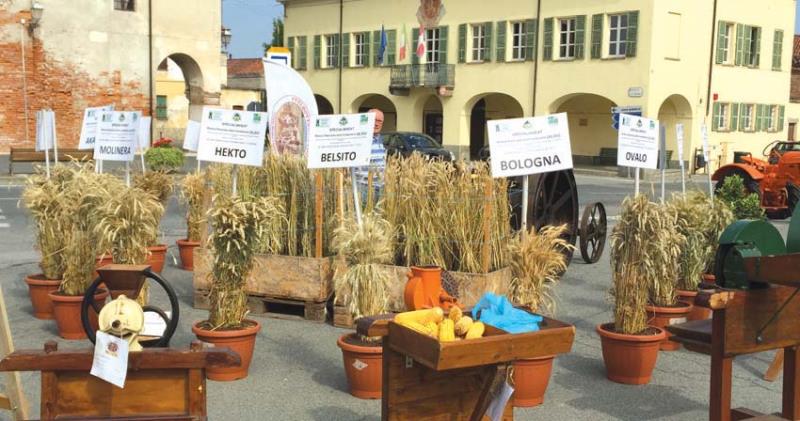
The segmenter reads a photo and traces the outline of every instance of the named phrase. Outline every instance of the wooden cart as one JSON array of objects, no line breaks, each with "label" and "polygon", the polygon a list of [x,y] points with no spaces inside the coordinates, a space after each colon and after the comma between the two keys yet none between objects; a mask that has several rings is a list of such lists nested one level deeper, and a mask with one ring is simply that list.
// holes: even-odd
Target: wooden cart
[{"label": "wooden cart", "polygon": [[[575,332],[574,326],[547,317],[540,325],[541,331],[512,335],[488,325],[484,338],[443,343],[393,322],[387,317],[360,319],[358,325],[359,333],[370,336],[383,336],[382,420],[482,420],[487,409],[507,379],[510,365],[515,360],[541,357],[567,353],[571,350]],[[503,416],[503,420],[513,420],[513,411],[510,399]]]}]

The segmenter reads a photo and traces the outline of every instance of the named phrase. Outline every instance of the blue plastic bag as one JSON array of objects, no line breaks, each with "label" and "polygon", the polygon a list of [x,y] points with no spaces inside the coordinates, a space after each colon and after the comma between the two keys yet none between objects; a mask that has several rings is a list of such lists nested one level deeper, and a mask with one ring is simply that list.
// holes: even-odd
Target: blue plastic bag
[{"label": "blue plastic bag", "polygon": [[486,292],[472,310],[472,315],[474,320],[478,320],[484,323],[513,334],[539,331],[539,324],[544,318],[513,307],[512,303],[504,296]]}]

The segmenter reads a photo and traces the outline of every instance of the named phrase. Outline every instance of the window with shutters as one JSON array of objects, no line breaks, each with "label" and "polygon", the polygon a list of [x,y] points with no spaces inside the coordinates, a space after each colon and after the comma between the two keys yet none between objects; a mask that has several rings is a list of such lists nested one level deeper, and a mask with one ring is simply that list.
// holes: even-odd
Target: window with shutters
[{"label": "window with shutters", "polygon": [[297,38],[297,56],[295,57],[296,69],[299,70],[307,70],[307,36],[302,36]]},{"label": "window with shutters", "polygon": [[559,58],[566,59],[571,59],[576,57],[576,18],[571,18],[559,19]]},{"label": "window with shutters", "polygon": [[608,57],[625,57],[627,52],[628,26],[628,14],[620,14],[618,15],[609,15],[609,42]]},{"label": "window with shutters", "polygon": [[485,26],[482,24],[471,25],[471,54],[470,58],[472,62],[481,62],[485,61],[487,53],[486,37]]},{"label": "window with shutters", "polygon": [[775,105],[768,105],[767,107],[764,124],[765,129],[769,132],[774,132],[778,131],[777,122],[778,122],[779,106]]},{"label": "window with shutters", "polygon": [[729,129],[729,118],[730,104],[726,103],[719,103],[719,112],[716,119],[715,123],[717,131],[725,131]]},{"label": "window with shutters", "polygon": [[355,58],[355,67],[363,67],[367,65],[369,60],[368,53],[368,33],[357,33],[353,35]]},{"label": "window with shutters", "polygon": [[167,100],[167,96],[161,95],[156,95],[156,119],[161,120],[168,120]]},{"label": "window with shutters", "polygon": [[511,25],[511,40],[512,60],[526,60],[526,28],[525,22],[513,22]]},{"label": "window with shutters", "polygon": [[783,39],[783,30],[775,30],[774,34],[773,47],[773,51],[772,70],[780,71],[782,67],[781,63],[782,61]]},{"label": "window with shutters", "polygon": [[325,35],[325,42],[326,45],[325,50],[325,67],[329,68],[333,68],[337,67],[338,63],[338,44],[336,35]]},{"label": "window with shutters", "polygon": [[754,129],[753,125],[754,119],[754,112],[755,106],[752,104],[742,104],[741,126],[744,131],[753,131]]},{"label": "window with shutters", "polygon": [[748,34],[746,34],[749,44],[746,53],[745,61],[748,66],[754,67],[759,65],[759,58],[758,56],[760,48],[760,28],[756,27],[747,27]]},{"label": "window with shutters", "polygon": [[426,48],[426,62],[430,64],[437,64],[441,62],[441,34],[439,28],[434,28],[432,29],[426,29]]},{"label": "window with shutters", "polygon": [[732,54],[734,26],[733,24],[725,22],[720,22],[718,44],[719,42],[718,51],[719,56],[718,61],[724,64],[733,64],[734,54]]},{"label": "window with shutters", "polygon": [[114,0],[114,10],[127,11],[135,11],[135,0]]}]

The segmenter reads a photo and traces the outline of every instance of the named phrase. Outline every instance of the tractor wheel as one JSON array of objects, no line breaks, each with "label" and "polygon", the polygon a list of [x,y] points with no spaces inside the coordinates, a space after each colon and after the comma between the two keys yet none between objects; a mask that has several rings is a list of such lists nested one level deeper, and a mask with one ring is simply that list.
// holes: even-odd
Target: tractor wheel
[{"label": "tractor wheel", "polygon": [[715,192],[719,191],[727,178],[737,175],[742,179],[745,190],[749,193],[756,193],[761,200],[761,192],[759,183],[752,178],[748,173],[742,170],[738,169],[734,169],[726,174],[716,183],[715,188]]},{"label": "tractor wheel", "polygon": [[800,187],[792,183],[787,183],[787,196],[788,212],[790,217],[794,213],[796,206],[800,200]]}]

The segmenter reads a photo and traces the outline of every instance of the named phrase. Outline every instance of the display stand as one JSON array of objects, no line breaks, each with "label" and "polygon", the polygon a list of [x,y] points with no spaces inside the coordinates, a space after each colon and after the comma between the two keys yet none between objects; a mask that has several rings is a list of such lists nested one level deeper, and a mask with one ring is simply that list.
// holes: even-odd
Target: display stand
[{"label": "display stand", "polygon": [[[512,335],[487,325],[484,338],[442,343],[432,338],[406,328],[391,321],[392,315],[359,319],[358,332],[364,336],[383,336],[382,411],[382,420],[419,420],[440,419],[477,421],[486,419],[484,413],[503,387],[509,375],[510,366],[515,360],[557,355],[571,351],[575,330],[574,326],[547,317],[540,325],[541,331]],[[513,420],[513,409],[510,399],[504,410],[503,420]]]},{"label": "display stand", "polygon": [[216,348],[204,349],[199,341],[193,341],[189,350],[180,350],[165,348],[146,349],[129,355],[127,376],[125,387],[121,389],[89,374],[93,359],[93,349],[58,351],[56,342],[50,341],[45,344],[43,351],[17,351],[5,357],[0,363],[0,371],[41,371],[41,420],[64,418],[79,420],[111,417],[121,420],[207,420],[205,369],[210,366],[221,367],[236,366],[240,364],[239,355],[227,348]]}]

